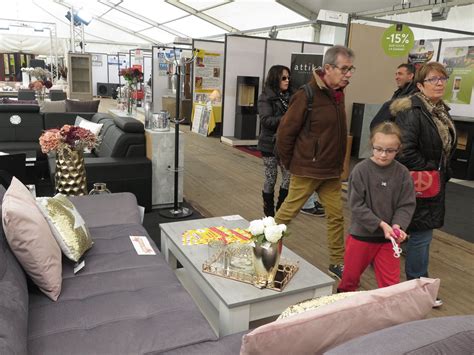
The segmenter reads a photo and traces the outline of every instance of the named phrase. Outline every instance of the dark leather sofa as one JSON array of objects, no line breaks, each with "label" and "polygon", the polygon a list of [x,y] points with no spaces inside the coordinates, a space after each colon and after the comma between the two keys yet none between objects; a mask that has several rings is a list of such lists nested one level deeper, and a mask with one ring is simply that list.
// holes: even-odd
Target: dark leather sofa
[{"label": "dark leather sofa", "polygon": [[74,124],[76,117],[80,116],[91,121],[104,124],[100,134],[102,144],[90,154],[86,154],[85,161],[88,186],[89,191],[95,182],[105,182],[109,190],[113,192],[130,192],[134,193],[140,205],[150,211],[152,194],[151,190],[152,168],[151,161],[146,158],[146,146],[143,123],[131,118],[115,118],[105,113],[80,113],[74,112],[58,113],[40,112],[38,104],[29,103],[20,104],[0,104],[0,151],[11,153],[36,152],[35,176],[41,176],[48,175],[47,171],[49,166],[49,174],[54,186],[55,161],[54,156],[49,158],[41,151],[39,144],[39,137],[45,129],[56,128],[66,124]]}]

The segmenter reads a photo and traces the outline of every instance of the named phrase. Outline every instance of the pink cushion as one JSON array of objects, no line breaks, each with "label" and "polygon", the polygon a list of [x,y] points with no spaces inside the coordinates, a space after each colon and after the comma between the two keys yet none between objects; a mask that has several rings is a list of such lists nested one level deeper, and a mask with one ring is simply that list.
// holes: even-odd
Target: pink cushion
[{"label": "pink cushion", "polygon": [[2,217],[3,225],[6,237],[11,249],[24,269],[35,283],[47,296],[53,300],[57,300],[61,290],[62,276],[61,251],[51,232],[47,222],[36,205],[35,199],[26,187],[17,179],[13,178],[10,186],[4,196],[2,207]]},{"label": "pink cushion", "polygon": [[267,324],[254,330],[243,337],[241,349],[241,354],[260,354],[270,351],[274,354],[310,354],[321,353],[349,340],[369,333],[395,325],[424,318],[432,309],[439,287],[439,279],[422,278],[405,282],[392,286],[361,293],[326,306]]}]

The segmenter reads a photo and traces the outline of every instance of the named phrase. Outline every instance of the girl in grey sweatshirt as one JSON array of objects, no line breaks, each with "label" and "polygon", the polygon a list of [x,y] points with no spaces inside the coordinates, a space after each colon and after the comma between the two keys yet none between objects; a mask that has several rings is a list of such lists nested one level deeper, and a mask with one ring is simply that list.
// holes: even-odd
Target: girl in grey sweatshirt
[{"label": "girl in grey sweatshirt", "polygon": [[407,235],[404,231],[409,225],[416,206],[415,192],[412,179],[407,168],[394,159],[401,147],[401,134],[399,128],[392,122],[383,122],[371,131],[371,139],[373,155],[356,165],[349,178],[349,185],[348,198],[352,215],[349,233],[346,242],[343,276],[338,288],[339,292],[354,291],[359,287],[360,277],[369,264],[373,264],[378,287],[384,287],[399,283],[400,279],[400,261],[394,254],[391,237],[400,243],[406,239]]}]

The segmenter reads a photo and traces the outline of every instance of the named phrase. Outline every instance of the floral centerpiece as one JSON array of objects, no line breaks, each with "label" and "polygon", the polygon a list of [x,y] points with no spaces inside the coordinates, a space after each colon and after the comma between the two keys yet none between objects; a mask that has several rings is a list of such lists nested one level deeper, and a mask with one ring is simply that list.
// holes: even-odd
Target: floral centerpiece
[{"label": "floral centerpiece", "polygon": [[35,68],[23,68],[25,72],[29,72],[30,76],[34,77],[36,79],[29,84],[29,88],[35,90],[39,99],[42,100],[44,99],[44,92],[45,88],[50,89],[53,84],[51,80],[52,76],[49,71],[40,67]]},{"label": "floral centerpiece", "polygon": [[48,153],[52,151],[67,150],[83,151],[85,148],[91,149],[95,147],[97,143],[97,137],[91,131],[81,127],[69,125],[65,125],[59,129],[56,128],[47,130],[39,137],[39,142],[43,153]]},{"label": "floral centerpiece", "polygon": [[275,243],[279,242],[281,238],[287,235],[287,229],[286,225],[282,224],[277,225],[273,217],[267,217],[260,219],[251,221],[249,227],[249,231],[252,236],[252,241],[256,244],[263,244],[264,242]]},{"label": "floral centerpiece", "polygon": [[251,221],[248,229],[252,236],[253,245],[254,280],[254,284],[258,287],[263,288],[268,286],[272,287],[278,269],[280,257],[282,249],[282,238],[288,235],[286,225],[276,223],[273,217],[265,217],[265,218]]},{"label": "floral centerpiece", "polygon": [[87,186],[83,151],[85,148],[92,149],[97,145],[98,140],[95,134],[84,128],[76,126],[65,125],[59,129],[50,129],[45,131],[39,139],[40,146],[43,153],[56,152],[55,187],[57,192],[67,195],[87,195]]},{"label": "floral centerpiece", "polygon": [[121,69],[119,75],[123,77],[127,84],[125,92],[124,91],[125,96],[127,109],[127,113],[131,115],[132,114],[134,102],[133,93],[136,89],[137,83],[143,80],[143,73],[140,69],[131,67],[132,68],[127,68]]}]

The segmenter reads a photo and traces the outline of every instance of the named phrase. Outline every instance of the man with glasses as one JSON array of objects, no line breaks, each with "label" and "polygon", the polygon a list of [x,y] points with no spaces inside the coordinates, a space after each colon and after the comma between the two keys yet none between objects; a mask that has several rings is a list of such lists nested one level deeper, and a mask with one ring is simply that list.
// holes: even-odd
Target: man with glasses
[{"label": "man with glasses", "polygon": [[275,216],[277,223],[287,224],[294,218],[310,195],[316,190],[325,209],[327,222],[327,237],[330,261],[329,272],[340,280],[342,276],[344,255],[344,222],[340,179],[343,169],[347,138],[347,129],[343,90],[348,84],[355,70],[353,64],[354,54],[352,50],[343,46],[336,45],[326,51],[323,61],[323,67],[315,70],[309,84],[313,94],[312,109],[308,111],[307,98],[305,91],[301,89],[291,98],[287,113],[282,118],[277,133],[277,150],[282,163],[291,173],[289,194]]},{"label": "man with glasses", "polygon": [[396,99],[411,95],[419,90],[413,82],[416,70],[415,65],[407,63],[403,63],[398,66],[395,75],[395,79],[398,89],[394,93],[389,101],[385,102],[380,109],[373,119],[370,125],[370,129],[372,129],[379,124],[385,121],[393,121],[394,117],[391,115],[389,107],[392,102]]}]

